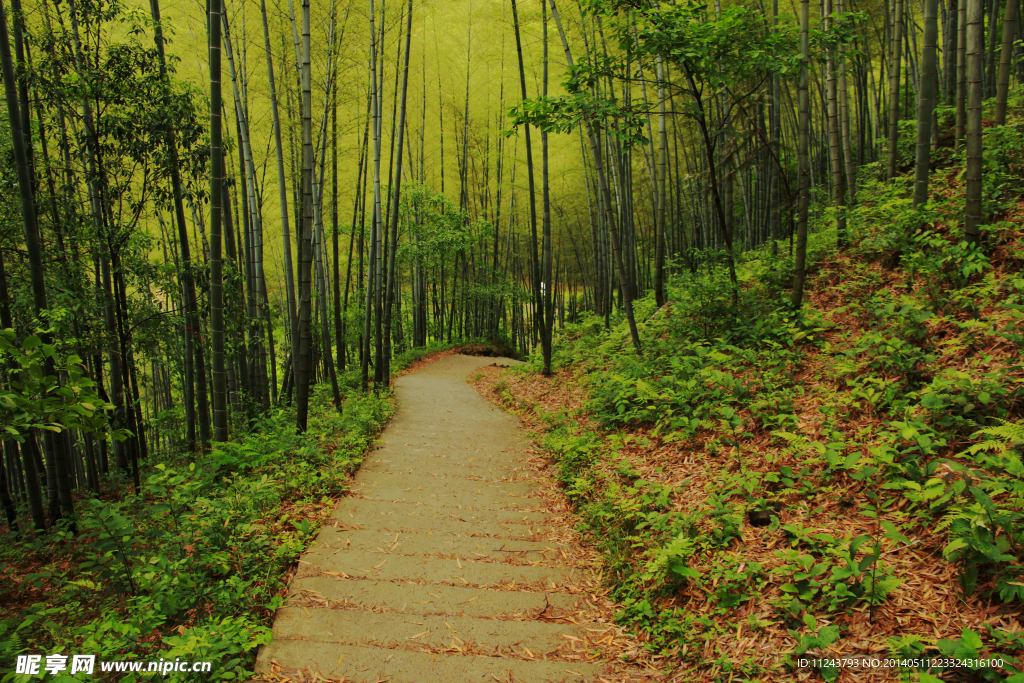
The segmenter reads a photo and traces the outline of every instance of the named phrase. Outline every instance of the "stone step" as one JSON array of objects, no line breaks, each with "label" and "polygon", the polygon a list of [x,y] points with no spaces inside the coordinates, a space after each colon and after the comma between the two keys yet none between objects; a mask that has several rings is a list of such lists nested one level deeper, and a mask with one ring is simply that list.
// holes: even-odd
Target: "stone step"
[{"label": "stone step", "polygon": [[477,562],[467,559],[438,559],[347,550],[322,549],[307,553],[300,562],[299,575],[306,576],[318,574],[337,575],[389,581],[400,580],[460,586],[538,588],[556,590],[567,583],[571,570],[527,565],[520,566],[487,562]]},{"label": "stone step", "polygon": [[[515,439],[522,440],[524,436],[517,431],[516,421],[501,409],[483,401],[473,388],[465,386],[449,391],[433,392],[409,398],[415,398],[416,411],[402,412],[400,425],[403,429],[413,431],[453,431],[474,432],[472,426],[481,423],[493,428],[503,429],[509,440]],[[403,398],[408,394],[418,393],[422,383],[415,381],[405,381],[403,385]],[[462,405],[468,404],[472,410],[461,410]]]},{"label": "stone step", "polygon": [[534,525],[504,524],[468,521],[463,521],[453,518],[426,518],[415,516],[381,516],[366,523],[352,526],[367,530],[377,530],[393,534],[397,532],[415,532],[430,536],[455,536],[471,538],[496,538],[530,540],[541,542],[547,539],[549,528],[539,523]]},{"label": "stone step", "polygon": [[275,624],[277,636],[282,638],[356,645],[373,645],[391,648],[417,650],[424,646],[434,652],[448,648],[468,649],[475,654],[489,656],[513,654],[530,657],[545,656],[556,659],[562,649],[575,643],[578,650],[587,634],[583,626],[535,621],[500,620],[463,616],[433,616],[387,613],[359,610],[296,607],[278,609]]},{"label": "stone step", "polygon": [[443,472],[426,472],[422,471],[407,473],[387,473],[367,472],[354,481],[349,491],[361,494],[366,488],[377,487],[396,488],[408,491],[421,490],[451,494],[453,489],[474,490],[493,493],[498,496],[529,497],[536,494],[538,487],[534,482],[507,482],[470,479],[450,475],[446,477]]},{"label": "stone step", "polygon": [[391,532],[376,530],[341,529],[334,527],[324,527],[310,551],[319,555],[333,556],[337,550],[349,550],[411,556],[460,557],[477,561],[484,560],[514,564],[524,564],[538,562],[553,566],[563,566],[567,558],[558,544],[511,539],[490,539],[407,532]]},{"label": "stone step", "polygon": [[420,505],[346,497],[340,502],[332,515],[332,519],[345,526],[356,526],[366,529],[379,529],[391,531],[416,531],[471,536],[498,536],[536,540],[534,536],[544,530],[544,523],[552,517],[544,513],[521,511],[473,510],[427,505]]},{"label": "stone step", "polygon": [[523,468],[525,463],[503,457],[499,458],[481,457],[481,453],[467,458],[464,454],[448,452],[439,454],[419,453],[414,455],[383,452],[368,462],[365,469],[365,474],[388,473],[420,474],[498,480],[509,477]]},{"label": "stone step", "polygon": [[549,614],[555,615],[576,609],[583,598],[568,593],[501,590],[486,590],[464,587],[371,580],[359,580],[320,575],[295,578],[291,584],[288,605],[327,605],[332,607],[337,603],[359,606],[373,606],[402,614],[434,614],[485,617],[523,617],[533,615],[547,609]]},{"label": "stone step", "polygon": [[350,493],[366,499],[389,502],[402,502],[412,504],[426,504],[446,507],[450,509],[497,510],[537,510],[545,507],[545,502],[539,498],[516,497],[484,491],[481,485],[462,489],[442,490],[409,489],[396,486],[356,486],[352,487]]},{"label": "stone step", "polygon": [[587,662],[563,661],[533,661],[494,657],[466,656],[358,646],[278,638],[262,649],[256,668],[257,672],[270,672],[274,661],[303,662],[303,667],[330,679],[344,678],[352,683],[482,683],[560,683],[596,681],[604,666]]},{"label": "stone step", "polygon": [[432,432],[422,432],[418,430],[399,430],[392,432],[389,427],[385,437],[378,441],[374,451],[388,451],[409,457],[414,457],[424,455],[451,455],[460,460],[469,460],[470,458],[512,461],[526,457],[531,444],[524,442],[492,439],[487,432],[479,433],[474,432],[457,434],[453,432],[444,432],[444,438]]},{"label": "stone step", "polygon": [[521,469],[523,465],[480,461],[466,462],[455,462],[444,456],[435,456],[427,454],[419,454],[414,457],[383,454],[366,462],[360,469],[360,479],[364,476],[368,478],[379,474],[400,475],[423,475],[441,478],[460,478],[484,481],[511,481]]}]

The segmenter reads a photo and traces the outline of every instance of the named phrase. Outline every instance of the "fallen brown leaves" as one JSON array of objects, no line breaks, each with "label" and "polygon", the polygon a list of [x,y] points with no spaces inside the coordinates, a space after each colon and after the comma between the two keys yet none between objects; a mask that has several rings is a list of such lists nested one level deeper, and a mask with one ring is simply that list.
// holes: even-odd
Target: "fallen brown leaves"
[{"label": "fallen brown leaves", "polygon": [[[791,578],[771,572],[784,564],[775,552],[792,546],[781,530],[753,527],[744,522],[738,539],[723,552],[738,562],[758,562],[766,577],[752,590],[750,599],[733,610],[721,610],[714,598],[714,585],[688,588],[651,606],[658,612],[677,607],[708,619],[705,634],[654,656],[643,649],[648,633],[624,634],[613,650],[616,656],[665,672],[651,680],[690,681],[733,680],[712,662],[727,660],[735,667],[756,662],[769,672],[762,680],[781,681],[821,680],[815,670],[782,668],[780,661],[798,645],[780,618],[776,602],[785,595],[779,588]],[[986,625],[1008,632],[1021,631],[1024,609],[983,598],[985,585],[972,596],[965,596],[958,586],[959,568],[941,557],[946,536],[930,527],[907,533],[911,543],[899,545],[884,539],[882,560],[888,573],[903,583],[873,610],[864,605],[831,614],[831,621],[842,628],[842,637],[833,647],[811,652],[808,656],[877,657],[891,652],[889,638],[912,635],[933,646],[938,639],[958,639],[966,628],[984,635]],[[594,464],[596,481],[617,481],[616,469],[623,460],[644,480],[678,488],[671,498],[675,510],[704,508],[706,496],[724,471],[778,471],[780,466],[799,464],[792,454],[786,455],[770,435],[755,427],[739,444],[715,453],[706,444],[716,433],[704,431],[699,437],[668,443],[646,426],[616,430],[617,462],[605,457]],[[597,427],[586,409],[585,374],[602,370],[579,364],[548,377],[485,367],[475,385],[484,397],[518,415],[539,442],[552,415],[562,413],[591,431]],[[865,327],[872,312],[848,306],[852,298],[868,298],[887,289],[896,297],[923,289],[921,277],[908,283],[905,274],[876,263],[860,263],[861,283],[841,280],[853,270],[855,257],[842,251],[819,264],[815,282],[807,289],[812,308],[826,313],[825,340],[834,347],[850,343]],[[779,514],[782,522],[839,538],[880,537],[879,521],[861,513],[865,500],[865,485],[845,477],[798,500],[793,495]],[[948,367],[977,376],[1003,368],[1007,377],[1019,379],[1017,348],[1000,336],[977,334],[966,344],[946,342],[963,338],[964,331],[953,319],[938,317],[927,324],[928,340],[939,355],[929,372]],[[805,390],[793,403],[801,436],[825,441],[823,403],[850,389],[834,370],[833,355],[809,348],[802,363],[793,368],[793,381]],[[571,546],[590,570],[587,591],[601,598],[593,607],[610,624],[617,608],[607,600],[607,570],[591,545],[575,531],[580,520],[567,503],[547,457],[538,453],[531,461],[536,479],[546,481],[550,508],[560,511],[559,540]],[[992,258],[996,281],[1016,277],[1024,243],[1024,206],[1022,202],[1007,217],[1016,224],[1001,230]],[[884,433],[884,417],[869,409],[845,414],[840,427],[847,436]],[[838,681],[895,681],[897,669],[842,669]],[[986,304],[976,315],[1000,328],[1013,322],[997,302]],[[899,523],[901,511],[909,501],[897,500],[880,518]],[[633,550],[633,569],[643,568],[651,549],[640,546]],[[718,558],[698,557],[694,568],[705,571]],[[1024,653],[991,651],[993,655],[1021,657]],[[963,444],[949,444],[949,456]],[[947,233],[951,228],[943,223],[934,227]],[[810,476],[816,478],[822,467],[816,466]]]}]

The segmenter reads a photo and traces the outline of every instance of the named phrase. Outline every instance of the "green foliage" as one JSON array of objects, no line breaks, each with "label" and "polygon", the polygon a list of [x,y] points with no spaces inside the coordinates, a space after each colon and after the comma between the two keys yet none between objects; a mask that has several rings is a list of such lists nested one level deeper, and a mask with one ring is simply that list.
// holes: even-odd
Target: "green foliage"
[{"label": "green foliage", "polygon": [[571,68],[565,81],[566,95],[525,100],[509,109],[513,128],[528,123],[550,132],[568,133],[578,126],[588,125],[615,137],[625,146],[646,145],[645,104],[634,106],[610,96],[597,95],[594,86],[608,78],[622,78],[633,70],[633,62],[639,62],[650,74],[655,72],[654,60],[662,58],[685,75],[685,85],[676,85],[689,95],[674,106],[680,114],[701,122],[712,118],[705,101],[715,93],[731,97],[735,88],[756,87],[769,73],[790,73],[798,67],[795,33],[785,26],[776,32],[766,32],[763,16],[753,10],[738,6],[724,8],[713,17],[709,16],[704,5],[694,2],[666,4],[594,0],[585,4],[585,10],[607,21],[611,38],[619,44],[619,54],[581,61]]},{"label": "green foliage", "polygon": [[[1024,681],[1024,674],[1018,672],[1008,676],[1006,672],[1013,671],[1015,667],[1008,667],[1003,671],[984,663],[992,659],[1003,660],[1011,665],[1017,663],[1016,659],[1008,654],[1012,650],[1020,651],[1020,634],[1007,634],[1011,637],[994,638],[1006,644],[1015,646],[1002,651],[994,649],[987,653],[985,645],[980,634],[969,628],[964,628],[960,637],[956,639],[938,639],[937,644],[940,659],[964,661],[965,667],[935,667],[934,672],[939,673],[954,670],[964,670],[970,673],[973,680],[984,681],[1009,681],[1013,683]],[[992,636],[996,636],[996,632],[987,624],[985,625]],[[926,680],[922,675],[922,681]]]},{"label": "green foliage", "polygon": [[984,149],[983,208],[985,215],[997,214],[1010,208],[1018,201],[1024,191],[1024,183],[1020,174],[1021,152],[1024,147],[1024,118],[1017,116],[1008,119],[1005,125],[991,127],[985,131]]},{"label": "green foliage", "polygon": [[[567,419],[553,418],[544,444],[588,532],[608,560],[613,595],[623,607],[619,619],[641,630],[650,647],[669,657],[712,667],[716,646],[738,628],[737,607],[759,601],[758,622],[784,624],[796,654],[842,646],[843,624],[903,609],[907,562],[933,536],[941,540],[932,560],[957,564],[967,600],[984,599],[1010,610],[1024,601],[1024,430],[1020,427],[1022,367],[1007,345],[1024,346],[1024,283],[1011,270],[1017,229],[996,222],[980,248],[961,240],[962,194],[935,192],[929,205],[911,211],[906,177],[890,183],[866,182],[849,214],[853,245],[836,253],[829,211],[819,212],[809,243],[809,267],[824,315],[808,306],[797,316],[784,301],[792,264],[765,249],[737,257],[740,294],[733,298],[722,252],[687,252],[668,281],[670,305],[656,309],[650,296],[634,303],[645,355],[631,353],[623,319],[587,317],[567,327],[554,353],[557,366],[574,366],[588,389],[595,432]],[[887,646],[907,657],[979,653],[1017,653],[1021,639],[989,626],[984,634],[937,642],[914,631],[895,634]],[[980,681],[1018,674],[1016,658],[1007,654],[1005,668],[975,671]],[[1013,143],[997,143],[1008,169],[1019,162]],[[751,559],[750,534],[775,553]],[[575,72],[583,86],[602,63]],[[991,202],[1009,197],[990,178]],[[841,535],[826,525],[844,528],[851,519],[857,530]],[[838,668],[818,670],[827,681],[838,678]]]},{"label": "green foliage", "polygon": [[[807,614],[802,622],[808,630],[807,634],[801,635],[795,630],[789,630],[790,635],[799,642],[793,654],[801,655],[813,648],[826,648],[834,644],[840,638],[840,628],[833,623],[819,628],[816,620],[813,615]],[[840,668],[826,659],[826,662],[817,667],[825,681],[835,681],[838,677]]]},{"label": "green foliage", "polygon": [[1024,279],[1014,278],[1008,284],[1009,295],[1001,304],[1001,308],[1008,314],[1010,318],[1003,330],[999,332],[1000,336],[1012,342],[1019,348],[1024,348],[1024,326],[1022,322],[1024,318]]},{"label": "green foliage", "polygon": [[880,544],[874,543],[872,551],[858,558],[859,550],[874,539],[865,535],[847,541],[835,539],[827,535],[817,534],[815,538],[816,552],[826,559],[817,560],[815,556],[790,549],[775,552],[783,562],[772,571],[789,579],[780,589],[789,596],[790,602],[784,605],[785,612],[798,617],[801,609],[815,604],[826,612],[849,608],[865,598],[870,606],[880,602],[900,584],[901,580],[885,574],[883,569],[880,577],[874,566],[882,553]]},{"label": "green foliage", "polygon": [[572,486],[582,472],[588,468],[598,456],[600,448],[600,441],[592,434],[573,435],[568,429],[560,428],[549,432],[544,439],[544,446],[557,462],[559,470],[559,478],[563,485],[568,487]]},{"label": "green foliage", "polygon": [[908,251],[904,258],[908,282],[920,277],[924,285],[923,290],[934,312],[938,312],[949,306],[962,310],[968,302],[957,297],[957,290],[967,284],[972,276],[978,275],[991,267],[988,259],[980,245],[973,245],[963,240],[952,242],[941,234],[928,230],[917,230],[911,238]]},{"label": "green foliage", "polygon": [[954,461],[947,465],[961,476],[950,481],[933,478],[922,487],[910,487],[909,494],[927,502],[933,511],[946,511],[939,528],[948,528],[948,542],[943,551],[944,557],[961,565],[961,585],[967,594],[973,593],[983,573],[995,578],[995,591],[1003,602],[1024,600],[1021,578],[1024,574],[1020,568],[1024,538],[1024,466],[1021,462],[1021,448],[1024,444],[1024,429],[1018,424],[1003,421],[1000,425],[981,429],[975,436],[983,439],[970,447],[961,455],[970,459],[968,466]]},{"label": "green foliage", "polygon": [[646,580],[657,579],[670,585],[689,580],[699,579],[701,575],[699,571],[687,565],[699,549],[697,540],[686,534],[681,534],[666,545],[654,551],[651,558],[646,564],[642,578]]},{"label": "green foliage", "polygon": [[[270,620],[281,603],[285,572],[316,534],[318,522],[303,515],[301,505],[330,505],[392,410],[386,397],[352,392],[347,398],[342,416],[329,407],[326,387],[320,386],[314,396],[310,426],[305,436],[295,434],[293,415],[281,408],[262,417],[254,430],[237,443],[219,443],[211,454],[198,463],[158,463],[144,482],[142,494],[115,501],[88,499],[78,520],[79,536],[76,541],[62,532],[45,543],[36,541],[9,551],[50,557],[44,569],[24,580],[52,587],[46,601],[0,623],[0,654],[35,650],[96,653],[98,660],[181,658],[213,661],[214,669],[203,680],[232,681],[247,677],[258,646],[271,641]],[[125,680],[137,680],[140,676],[130,673]],[[15,680],[9,672],[3,680]]]},{"label": "green foliage", "polygon": [[[75,355],[63,356],[54,345],[43,343],[39,336],[30,335],[19,341],[12,329],[0,330],[0,362],[7,366],[12,374],[10,383],[0,391],[0,424],[9,435],[19,441],[23,441],[23,434],[30,428],[44,429],[59,433],[66,429],[90,431],[104,427],[107,423],[105,412],[115,408],[93,392],[94,382],[83,373],[82,359]],[[59,382],[59,375],[64,375],[67,381]],[[115,436],[123,438],[123,433],[115,431]]]}]

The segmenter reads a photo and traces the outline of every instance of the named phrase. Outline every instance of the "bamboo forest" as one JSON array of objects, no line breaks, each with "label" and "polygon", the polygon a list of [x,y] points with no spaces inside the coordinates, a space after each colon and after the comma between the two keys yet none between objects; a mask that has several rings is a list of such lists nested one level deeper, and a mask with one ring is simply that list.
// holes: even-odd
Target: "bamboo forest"
[{"label": "bamboo forest", "polygon": [[0,0],[0,428],[0,681],[216,681],[410,683],[895,681],[1024,683],[1024,43],[1019,0],[212,0]]}]

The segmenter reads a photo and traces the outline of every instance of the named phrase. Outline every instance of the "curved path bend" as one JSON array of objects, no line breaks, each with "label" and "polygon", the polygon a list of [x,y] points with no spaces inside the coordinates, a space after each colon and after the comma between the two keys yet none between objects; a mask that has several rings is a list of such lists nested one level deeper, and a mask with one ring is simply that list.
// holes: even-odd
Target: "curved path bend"
[{"label": "curved path bend", "polygon": [[548,515],[533,483],[517,475],[529,443],[514,418],[489,404],[466,380],[475,368],[508,360],[452,355],[396,380],[397,412],[381,436],[381,446],[369,454],[356,475],[349,496],[344,498],[301,561],[286,605],[276,613],[273,642],[261,651],[256,671],[285,673],[300,669],[327,679],[371,683],[417,683],[599,681],[601,665],[584,661],[565,644],[584,639],[586,626],[544,620],[563,609],[575,609],[574,576],[557,544],[545,541],[542,532]]}]

